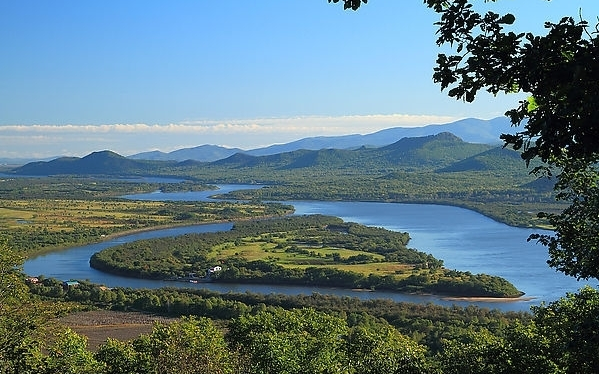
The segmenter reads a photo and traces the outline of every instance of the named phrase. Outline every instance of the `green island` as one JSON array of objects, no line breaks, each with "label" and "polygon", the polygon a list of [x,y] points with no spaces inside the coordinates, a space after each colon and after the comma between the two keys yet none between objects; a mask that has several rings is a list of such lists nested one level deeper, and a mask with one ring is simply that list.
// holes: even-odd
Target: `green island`
[{"label": "green island", "polygon": [[95,254],[90,261],[91,266],[99,270],[126,276],[196,282],[201,281],[282,284],[335,287],[373,290],[385,290],[407,293],[432,293],[444,295],[482,297],[518,297],[522,295],[513,285],[499,277],[445,269],[442,262],[431,255],[407,247],[409,239],[408,233],[399,233],[383,229],[345,222],[335,217],[312,215],[290,217],[257,221],[244,221],[236,223],[231,231],[219,233],[193,234],[157,239],[142,240],[109,248]]}]

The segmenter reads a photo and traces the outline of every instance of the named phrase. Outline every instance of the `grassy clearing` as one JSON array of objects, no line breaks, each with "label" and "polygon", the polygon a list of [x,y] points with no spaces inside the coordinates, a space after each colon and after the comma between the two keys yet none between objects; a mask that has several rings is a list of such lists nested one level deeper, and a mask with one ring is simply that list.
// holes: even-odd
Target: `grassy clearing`
[{"label": "grassy clearing", "polygon": [[[269,242],[258,240],[254,238],[248,238],[239,244],[229,242],[214,247],[210,257],[215,261],[229,257],[238,256],[250,261],[260,260],[274,262],[284,267],[291,268],[323,267],[349,271],[367,275],[371,274],[384,275],[409,275],[414,270],[414,266],[395,262],[385,262],[384,256],[374,253],[343,248],[323,247],[317,247],[306,245],[296,244],[296,251],[291,252],[281,247],[279,242]],[[352,256],[364,255],[373,258],[369,263],[362,263],[346,264],[341,262]],[[335,258],[341,259],[336,261]]]},{"label": "grassy clearing", "polygon": [[133,222],[140,221],[151,222],[155,224],[164,224],[172,220],[169,216],[157,214],[158,210],[165,204],[156,202],[100,201],[78,200],[3,200],[0,210],[0,227],[7,229],[29,227],[42,227],[50,231],[70,230],[77,226],[111,229],[130,226]]},{"label": "grassy clearing", "polygon": [[201,202],[139,201],[116,199],[86,200],[80,199],[2,199],[0,203],[0,230],[7,235],[15,246],[27,252],[43,252],[55,249],[97,241],[111,235],[166,226],[189,225],[286,214],[290,208],[281,206],[270,206],[263,204],[245,204],[233,202]]}]

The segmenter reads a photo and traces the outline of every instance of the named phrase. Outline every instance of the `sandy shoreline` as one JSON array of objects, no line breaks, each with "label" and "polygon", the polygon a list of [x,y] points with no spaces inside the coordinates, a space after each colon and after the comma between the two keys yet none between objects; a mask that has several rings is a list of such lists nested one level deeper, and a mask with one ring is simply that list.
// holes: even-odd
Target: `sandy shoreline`
[{"label": "sandy shoreline", "polygon": [[512,298],[490,297],[451,297],[449,296],[441,298],[444,300],[451,301],[458,301],[481,302],[515,302],[530,301],[536,299],[535,297],[516,297]]}]

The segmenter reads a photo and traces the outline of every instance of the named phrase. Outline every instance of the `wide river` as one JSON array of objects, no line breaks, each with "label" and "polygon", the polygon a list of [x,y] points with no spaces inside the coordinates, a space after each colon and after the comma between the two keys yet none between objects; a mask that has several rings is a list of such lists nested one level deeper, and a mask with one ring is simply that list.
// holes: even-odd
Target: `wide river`
[{"label": "wide river", "polygon": [[[348,221],[410,233],[410,247],[429,253],[442,260],[447,268],[504,277],[527,295],[519,301],[511,302],[457,301],[435,296],[406,295],[387,292],[354,292],[350,290],[270,285],[221,284],[215,283],[194,284],[127,278],[99,272],[88,265],[92,254],[105,248],[127,242],[156,237],[173,236],[193,232],[197,233],[230,229],[231,224],[210,224],[151,231],[121,237],[103,242],[46,254],[26,261],[24,267],[26,274],[34,276],[43,275],[63,280],[74,279],[86,280],[112,287],[155,288],[168,286],[183,287],[202,287],[221,292],[241,292],[303,294],[322,293],[363,298],[387,298],[395,300],[422,303],[432,302],[443,305],[471,305],[517,311],[525,310],[544,301],[554,301],[569,292],[575,292],[585,284],[555,271],[546,264],[547,248],[526,240],[531,233],[540,231],[508,226],[472,211],[456,207],[436,205],[360,202],[289,201],[285,203],[295,206],[296,214],[323,214],[336,216]],[[126,196],[142,200],[207,200],[215,191],[177,193],[154,193]],[[221,185],[218,194],[232,190],[257,187],[240,185]]]}]

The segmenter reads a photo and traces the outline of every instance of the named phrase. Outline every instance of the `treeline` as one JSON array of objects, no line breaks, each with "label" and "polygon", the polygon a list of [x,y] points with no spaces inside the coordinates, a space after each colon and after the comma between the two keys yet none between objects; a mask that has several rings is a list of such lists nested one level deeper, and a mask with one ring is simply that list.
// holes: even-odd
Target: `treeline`
[{"label": "treeline", "polygon": [[[482,374],[527,373],[594,373],[599,364],[596,335],[599,292],[588,287],[555,302],[533,308],[532,313],[507,313],[474,307],[463,308],[397,303],[386,300],[361,301],[353,298],[324,295],[295,296],[243,294],[220,294],[202,290],[158,289],[154,290],[109,289],[84,282],[65,290],[57,280],[42,279],[41,283],[29,287],[41,299],[97,305],[115,309],[145,311],[184,317],[172,323],[157,323],[151,333],[126,341],[109,339],[94,352],[88,351],[85,339],[69,330],[59,334],[46,349],[47,354],[32,354],[39,342],[29,340],[29,345],[21,348],[22,356],[10,356],[0,351],[0,362],[6,367],[18,367],[17,372],[72,373],[284,373],[416,373],[449,374],[467,373]],[[14,338],[10,344],[19,344]]]},{"label": "treeline", "polygon": [[87,227],[80,225],[73,225],[70,229],[56,230],[49,229],[48,227],[25,227],[19,230],[15,230],[5,234],[14,245],[19,247],[25,253],[30,253],[39,252],[48,249],[53,249],[94,242],[100,240],[101,238],[117,231],[108,227]]},{"label": "treeline", "polygon": [[511,283],[501,277],[444,269],[424,269],[415,274],[404,277],[392,275],[379,275],[372,273],[365,275],[357,272],[325,267],[289,268],[270,262],[259,260],[249,261],[234,257],[223,260],[224,270],[214,276],[214,281],[236,283],[260,283],[336,287],[350,289],[386,290],[395,292],[420,294],[429,293],[440,295],[471,297],[518,297],[523,295]]},{"label": "treeline", "polygon": [[158,183],[147,183],[142,180],[136,179],[124,179],[93,177],[63,176],[23,177],[18,176],[12,177],[6,176],[0,184],[0,198],[4,200],[7,199],[21,200],[42,199],[98,199],[118,196],[128,194],[152,192],[161,189],[165,185]]},{"label": "treeline", "polygon": [[31,292],[46,299],[69,301],[122,311],[140,311],[174,317],[190,315],[218,320],[230,320],[246,314],[254,314],[274,307],[286,309],[309,308],[335,315],[341,316],[351,324],[365,317],[384,320],[404,334],[433,351],[440,350],[443,340],[466,334],[473,331],[491,331],[495,334],[501,334],[501,330],[517,321],[528,321],[531,314],[524,312],[504,312],[474,306],[464,307],[445,307],[433,304],[418,304],[399,302],[383,299],[362,300],[351,297],[343,297],[314,293],[310,295],[260,294],[254,293],[220,293],[204,289],[161,288],[157,289],[108,288],[81,280],[76,287],[65,288],[62,281],[51,278],[40,277],[40,283],[29,285]]}]

